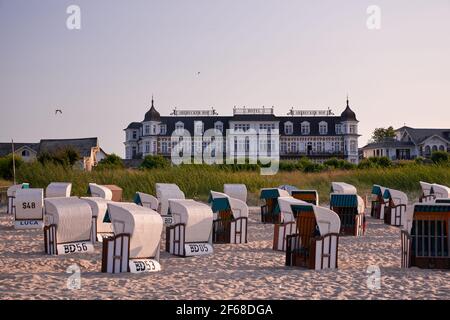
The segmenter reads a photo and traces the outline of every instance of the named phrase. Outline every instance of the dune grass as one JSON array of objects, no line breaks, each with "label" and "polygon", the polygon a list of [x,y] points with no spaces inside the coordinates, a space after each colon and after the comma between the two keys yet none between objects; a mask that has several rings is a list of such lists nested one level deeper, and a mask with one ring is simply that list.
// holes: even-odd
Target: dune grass
[{"label": "dune grass", "polygon": [[124,190],[124,199],[131,200],[137,190],[155,195],[155,182],[176,183],[185,193],[187,197],[200,200],[206,201],[210,190],[222,191],[224,183],[245,183],[249,191],[249,204],[254,205],[259,203],[259,190],[264,187],[274,187],[284,184],[293,185],[300,188],[318,190],[322,202],[329,201],[330,181],[342,181],[355,185],[360,195],[370,194],[372,185],[377,184],[407,192],[412,200],[416,200],[420,191],[419,181],[424,180],[429,182],[450,185],[450,167],[433,165],[411,165],[389,168],[376,168],[356,170],[332,170],[319,173],[304,173],[299,171],[289,172],[281,172],[272,176],[261,176],[258,171],[240,171],[236,172],[208,166],[189,166],[173,167],[166,169],[138,170],[117,169],[113,170],[98,170],[91,172],[85,172],[56,165],[42,165],[38,163],[33,163],[20,168],[17,178],[18,182],[29,182],[34,187],[44,188],[51,182],[73,182],[73,195],[82,196],[87,194],[88,183],[93,182],[100,184],[116,184]]}]

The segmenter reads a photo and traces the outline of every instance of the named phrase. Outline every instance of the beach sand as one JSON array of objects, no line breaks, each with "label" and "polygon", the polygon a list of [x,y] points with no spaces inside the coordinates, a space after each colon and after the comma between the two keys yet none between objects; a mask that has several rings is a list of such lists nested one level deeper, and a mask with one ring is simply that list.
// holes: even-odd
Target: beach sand
[{"label": "beach sand", "polygon": [[[209,256],[185,258],[174,257],[163,251],[161,257],[162,271],[158,273],[110,275],[101,273],[101,244],[96,246],[96,253],[67,256],[46,256],[43,251],[43,231],[20,231],[12,229],[12,216],[0,212],[0,295],[2,299],[276,299],[450,299],[450,271],[424,270],[416,268],[400,269],[400,230],[368,217],[368,230],[364,237],[340,237],[338,270],[314,271],[284,266],[285,253],[272,251],[273,225],[261,225],[258,208],[252,208],[249,220],[248,244],[236,245],[214,245],[214,254]],[[68,289],[67,282],[71,274],[66,273],[67,268],[75,263],[81,268],[81,288],[77,290]],[[374,274],[366,272],[369,266],[379,266],[381,274],[381,287],[370,289],[367,283],[369,276]]]}]

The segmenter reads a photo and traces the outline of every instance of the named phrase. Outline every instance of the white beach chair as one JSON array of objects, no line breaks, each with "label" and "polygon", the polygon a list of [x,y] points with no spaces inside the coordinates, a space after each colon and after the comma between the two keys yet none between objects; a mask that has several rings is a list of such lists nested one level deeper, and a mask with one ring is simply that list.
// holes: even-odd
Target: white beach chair
[{"label": "white beach chair", "polygon": [[51,182],[47,187],[45,193],[45,197],[48,198],[69,197],[71,196],[72,184],[73,183]]},{"label": "white beach chair", "polygon": [[236,199],[237,199],[245,203],[247,203],[247,189],[245,184],[224,184],[224,193],[230,197]]},{"label": "white beach chair", "polygon": [[92,214],[92,232],[91,239],[94,239],[99,242],[103,242],[103,238],[109,236],[113,236],[112,226],[109,215],[107,215],[108,209],[107,205],[112,202],[112,201],[97,197],[83,197],[81,199],[87,202],[91,208]]},{"label": "white beach chair", "polygon": [[135,273],[160,271],[161,269],[159,262],[161,234],[163,227],[163,222],[161,216],[154,210],[140,206],[134,203],[114,203],[110,202],[108,205],[108,210],[111,220],[114,236],[104,238],[103,247],[102,272],[113,273],[130,272]]},{"label": "white beach chair", "polygon": [[15,204],[14,204],[16,192],[17,190],[29,188],[29,184],[27,183],[23,183],[21,184],[13,185],[8,188],[7,191],[7,199],[8,203],[7,210],[7,214],[14,214],[15,206]]},{"label": "white beach chair", "polygon": [[213,213],[209,206],[193,200],[178,200],[170,199],[169,202],[170,211],[174,219],[174,224],[166,228],[166,251],[177,256],[193,256],[213,254],[212,237]]},{"label": "white beach chair", "polygon": [[438,184],[432,184],[431,189],[432,194],[434,195],[435,199],[437,198],[442,199],[446,199],[450,198],[450,188],[446,186]]},{"label": "white beach chair", "polygon": [[247,243],[247,230],[249,209],[245,202],[231,197],[223,193],[211,191],[209,201],[214,215],[213,228],[213,243],[237,243],[235,244]]},{"label": "white beach chair", "polygon": [[419,182],[422,190],[422,194],[419,199],[419,202],[423,203],[434,202],[435,197],[436,199],[435,195],[432,194],[432,185],[433,184],[421,181]]},{"label": "white beach chair", "polygon": [[42,229],[44,224],[44,216],[43,189],[18,189],[15,193],[14,220],[14,225],[15,229]]},{"label": "white beach chair", "polygon": [[341,226],[340,235],[345,236],[349,235],[352,236],[360,236],[364,235],[365,231],[365,207],[364,200],[358,195],[354,193],[330,193],[330,209],[336,213],[339,217],[341,222]]},{"label": "white beach chair", "polygon": [[69,198],[52,198],[44,200],[45,208],[45,222],[44,231],[45,253],[52,255],[56,255],[77,253],[92,252],[94,251],[93,243],[96,239],[92,239],[92,211],[90,205],[84,200],[73,197]]},{"label": "white beach chair", "polygon": [[159,208],[158,212],[163,216],[170,215],[169,208],[169,199],[178,199],[182,200],[185,199],[185,195],[176,184],[156,183],[156,195],[159,202]]},{"label": "white beach chair", "polygon": [[398,226],[398,227],[403,226],[406,221],[406,217],[408,213],[408,199],[407,195],[403,192],[393,189],[386,188],[384,192],[384,198],[388,201],[385,207],[384,218],[384,222],[389,225]]}]

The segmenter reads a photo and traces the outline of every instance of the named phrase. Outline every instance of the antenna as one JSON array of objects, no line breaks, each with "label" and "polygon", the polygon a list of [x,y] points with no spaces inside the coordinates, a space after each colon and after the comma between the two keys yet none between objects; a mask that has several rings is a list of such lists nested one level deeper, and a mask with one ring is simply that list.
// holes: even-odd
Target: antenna
[{"label": "antenna", "polygon": [[15,159],[15,155],[14,142],[12,138],[11,142],[12,140],[12,152],[13,168],[13,177],[14,185],[16,185],[16,176]]}]

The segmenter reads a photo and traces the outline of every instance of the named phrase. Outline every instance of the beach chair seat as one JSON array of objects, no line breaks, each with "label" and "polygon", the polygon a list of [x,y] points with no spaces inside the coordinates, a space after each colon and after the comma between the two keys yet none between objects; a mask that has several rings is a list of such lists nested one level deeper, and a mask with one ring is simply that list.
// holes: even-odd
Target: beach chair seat
[{"label": "beach chair seat", "polygon": [[450,229],[450,203],[440,203],[428,204],[420,203],[414,205],[413,213],[401,231],[401,264],[402,268],[417,267],[427,269],[450,269],[450,254],[449,250],[450,246],[449,227]]},{"label": "beach chair seat", "polygon": [[90,205],[85,201],[78,198],[73,197],[69,198],[52,198],[44,200],[45,210],[45,219],[44,234],[45,252],[50,255],[55,255],[90,252],[94,252],[93,242],[96,240],[92,238],[92,211]]},{"label": "beach chair seat", "polygon": [[213,243],[229,243],[236,244],[247,243],[247,230],[249,209],[245,202],[231,197],[223,193],[212,191],[210,192],[209,203],[211,204],[211,208],[214,215],[213,226]]},{"label": "beach chair seat", "polygon": [[340,232],[340,220],[337,214],[329,209],[308,204],[299,206],[297,210],[296,227],[296,233],[287,236],[286,245],[286,265],[318,270],[327,269],[337,269],[339,230]]},{"label": "beach chair seat", "polygon": [[51,182],[47,187],[45,193],[45,197],[48,198],[66,197],[70,197],[71,195],[72,185],[71,183],[55,182]]},{"label": "beach chair seat", "polygon": [[8,204],[7,209],[7,214],[14,214],[15,206],[14,202],[15,200],[16,191],[21,189],[25,189],[29,188],[29,184],[27,183],[23,183],[21,184],[13,185],[8,188],[7,191],[7,200]]},{"label": "beach chair seat", "polygon": [[156,195],[159,202],[159,209],[157,210],[162,216],[166,216],[170,215],[169,208],[169,199],[178,199],[182,200],[185,199],[185,194],[181,190],[176,184],[157,183],[155,184],[156,190]]},{"label": "beach chair seat", "polygon": [[287,236],[291,235],[296,233],[296,220],[298,211],[305,205],[309,205],[307,202],[290,197],[278,197],[278,202],[280,210],[280,223],[274,224],[273,250],[281,251],[285,251],[286,249]]},{"label": "beach chair seat", "polygon": [[44,211],[43,189],[19,189],[15,191],[14,219],[14,225],[15,229],[42,229],[44,224]]},{"label": "beach chair seat", "polygon": [[87,202],[91,208],[92,214],[92,232],[91,239],[95,239],[95,241],[102,242],[104,237],[113,236],[112,226],[108,212],[107,204],[112,203],[112,201],[97,197],[83,197],[81,199]]},{"label": "beach chair seat", "polygon": [[363,199],[357,194],[331,193],[330,198],[330,209],[332,210],[339,216],[341,223],[340,235],[343,236],[349,235],[352,236],[360,236],[364,235],[365,229],[365,207]]},{"label": "beach chair seat", "polygon": [[161,216],[154,210],[140,206],[134,203],[126,203],[110,202],[107,204],[112,226],[113,236],[105,237],[103,243],[102,268],[102,272],[109,273],[115,273],[130,272],[134,273],[147,272],[154,272],[162,270],[159,263],[161,234],[163,229],[163,222]]},{"label": "beach chair seat", "polygon": [[385,220],[384,219],[385,206],[388,205],[389,201],[385,199],[384,198],[384,192],[386,188],[383,187],[378,185],[373,185],[372,190],[371,212],[371,217],[375,219]]},{"label": "beach chair seat", "polygon": [[237,199],[245,203],[247,203],[247,188],[245,184],[224,184],[224,193],[230,197],[234,199]]},{"label": "beach chair seat", "polygon": [[166,228],[166,251],[174,255],[183,257],[192,256],[205,255],[213,253],[212,239],[213,213],[211,207],[202,203],[193,200],[173,199],[169,199],[169,208],[174,220],[174,224]]},{"label": "beach chair seat", "polygon": [[384,223],[390,225],[400,227],[405,223],[406,219],[407,211],[408,199],[407,195],[403,192],[393,189],[386,188],[383,196],[388,202],[384,209],[385,209],[384,214]]},{"label": "beach chair seat", "polygon": [[263,188],[261,190],[260,199],[264,200],[265,204],[261,206],[261,219],[262,223],[269,223],[274,224],[280,222],[280,212],[277,199],[280,197],[290,197],[289,192],[285,190],[277,188]]}]

